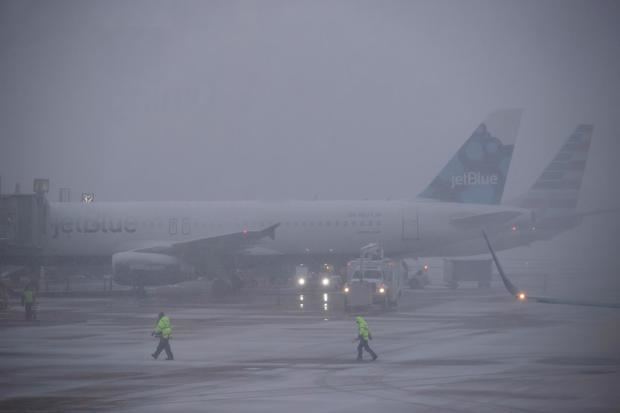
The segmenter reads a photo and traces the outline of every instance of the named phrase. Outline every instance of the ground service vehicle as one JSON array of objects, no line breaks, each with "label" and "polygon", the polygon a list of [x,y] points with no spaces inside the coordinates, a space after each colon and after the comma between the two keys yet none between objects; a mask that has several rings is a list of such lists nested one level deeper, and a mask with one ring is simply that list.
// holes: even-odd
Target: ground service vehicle
[{"label": "ground service vehicle", "polygon": [[341,278],[333,272],[333,266],[326,264],[322,265],[321,272],[317,273],[310,271],[306,265],[297,265],[295,272],[295,284],[299,289],[306,290],[320,290],[327,291],[335,289],[340,289],[341,285]]},{"label": "ground service vehicle", "polygon": [[405,281],[406,273],[401,261],[385,258],[382,250],[375,243],[362,248],[361,258],[350,261],[347,265],[347,282],[344,288],[346,306],[350,307],[379,304],[385,307],[395,307],[398,303]]},{"label": "ground service vehicle", "polygon": [[477,282],[478,288],[486,288],[490,287],[492,272],[492,260],[488,259],[444,259],[444,282],[451,288],[458,288],[460,282],[470,281]]},{"label": "ground service vehicle", "polygon": [[295,275],[294,279],[295,281],[295,285],[299,287],[300,288],[304,288],[308,282],[309,280],[309,271],[307,267],[303,265],[298,265],[295,269]]},{"label": "ground service vehicle", "polygon": [[421,289],[430,283],[428,274],[429,270],[429,264],[421,261],[417,259],[403,259],[402,264],[406,273],[406,282],[409,287],[413,289]]}]

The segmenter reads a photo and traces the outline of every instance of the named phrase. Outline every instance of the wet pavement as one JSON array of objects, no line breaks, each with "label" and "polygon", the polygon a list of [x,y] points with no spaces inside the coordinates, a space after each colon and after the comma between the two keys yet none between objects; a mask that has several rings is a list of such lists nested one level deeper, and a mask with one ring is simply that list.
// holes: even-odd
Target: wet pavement
[{"label": "wet pavement", "polygon": [[[42,298],[39,308],[39,320],[31,324],[21,320],[21,309],[16,305],[0,319],[0,412],[71,412],[94,411],[137,412],[242,412],[317,411],[340,412],[505,412],[619,412],[620,401],[620,310],[513,302],[498,285],[486,290],[433,287],[425,290],[407,290],[397,311],[384,312],[376,307],[365,314],[374,338],[369,344],[380,355],[377,361],[356,362],[354,314],[343,313],[336,292],[329,296],[329,309],[324,311],[322,296],[305,295],[305,309],[299,309],[299,294],[290,290],[248,293],[237,299],[213,301],[199,281],[176,288],[159,289],[143,299],[125,296],[90,298]],[[158,342],[149,335],[160,310],[170,315],[174,330],[171,342],[175,361],[153,360],[150,356]]]}]

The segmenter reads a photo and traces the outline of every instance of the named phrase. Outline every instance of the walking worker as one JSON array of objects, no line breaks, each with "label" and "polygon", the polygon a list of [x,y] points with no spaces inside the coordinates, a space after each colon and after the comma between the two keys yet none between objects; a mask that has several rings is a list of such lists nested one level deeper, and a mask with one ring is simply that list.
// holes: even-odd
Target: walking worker
[{"label": "walking worker", "polygon": [[29,321],[33,320],[37,317],[34,312],[35,298],[36,300],[35,292],[30,283],[24,288],[21,298],[21,303],[25,308],[25,319]]},{"label": "walking worker", "polygon": [[152,333],[152,336],[159,337],[160,340],[156,350],[151,356],[156,360],[161,352],[161,351],[165,350],[167,356],[166,360],[173,360],[173,353],[172,353],[169,341],[171,337],[172,332],[172,328],[169,317],[165,316],[164,312],[160,312],[158,316],[158,320],[156,324],[155,329]]},{"label": "walking worker", "polygon": [[373,362],[378,358],[377,354],[369,347],[368,341],[372,339],[372,335],[368,327],[366,320],[362,316],[357,316],[356,321],[358,328],[358,337],[353,342],[360,341],[357,348],[358,352],[357,361],[361,361],[363,358],[363,350],[366,350],[372,357]]}]

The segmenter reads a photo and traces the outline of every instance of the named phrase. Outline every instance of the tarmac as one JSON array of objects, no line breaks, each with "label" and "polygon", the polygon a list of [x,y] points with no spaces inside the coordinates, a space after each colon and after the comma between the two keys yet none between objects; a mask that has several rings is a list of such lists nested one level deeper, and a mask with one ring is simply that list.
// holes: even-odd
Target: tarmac
[{"label": "tarmac", "polygon": [[[45,297],[40,301],[37,322],[22,321],[23,310],[15,303],[0,321],[0,412],[73,412],[96,411],[133,412],[378,412],[620,412],[620,310],[515,302],[498,284],[487,290],[467,287],[456,290],[435,286],[422,290],[406,290],[397,310],[384,312],[377,308],[364,312],[374,338],[369,344],[380,355],[377,361],[356,362],[354,313],[345,313],[339,305],[339,294],[331,293],[327,312],[321,298],[306,294],[304,309],[300,309],[298,293],[285,289],[278,294],[255,291],[236,298],[213,301],[200,281],[153,291],[143,299],[124,295],[90,298]],[[158,311],[164,311],[172,318],[174,362],[150,358],[158,342],[150,336]]]}]

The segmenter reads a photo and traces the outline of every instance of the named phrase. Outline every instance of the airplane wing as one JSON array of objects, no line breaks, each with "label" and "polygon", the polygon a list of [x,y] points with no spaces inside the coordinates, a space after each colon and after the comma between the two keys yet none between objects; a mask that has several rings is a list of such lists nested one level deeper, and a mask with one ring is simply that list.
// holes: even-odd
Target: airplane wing
[{"label": "airplane wing", "polygon": [[278,223],[264,229],[256,231],[245,231],[227,234],[211,237],[179,242],[166,245],[162,245],[135,250],[137,252],[157,253],[188,258],[204,256],[206,253],[213,254],[217,254],[230,255],[241,252],[254,246],[260,240],[267,237],[275,240],[275,230],[280,224]]},{"label": "airplane wing", "polygon": [[600,215],[605,214],[616,213],[620,212],[620,207],[616,207],[614,208],[600,209],[581,212],[578,212],[574,214],[574,216],[583,217]]},{"label": "airplane wing", "polygon": [[620,308],[620,303],[607,303],[592,301],[587,301],[566,299],[550,297],[542,297],[530,296],[513,284],[504,271],[492,247],[485,231],[481,231],[497,268],[503,283],[509,293],[521,301],[531,301],[548,304],[559,304],[572,305],[587,306],[609,308]]},{"label": "airplane wing", "polygon": [[241,255],[252,256],[280,256],[284,254],[279,251],[261,246],[251,246],[241,251]]},{"label": "airplane wing", "polygon": [[455,226],[465,228],[478,228],[504,224],[509,221],[523,214],[522,212],[516,211],[498,211],[500,212],[495,212],[472,215],[464,217],[456,217],[451,219],[450,223]]}]

